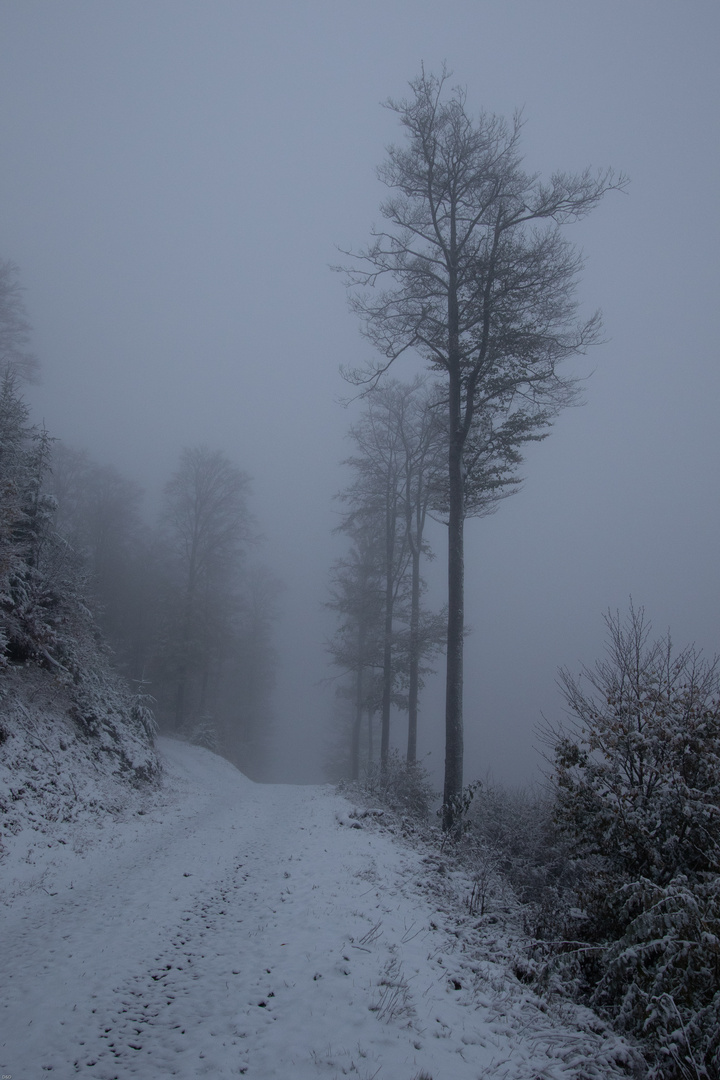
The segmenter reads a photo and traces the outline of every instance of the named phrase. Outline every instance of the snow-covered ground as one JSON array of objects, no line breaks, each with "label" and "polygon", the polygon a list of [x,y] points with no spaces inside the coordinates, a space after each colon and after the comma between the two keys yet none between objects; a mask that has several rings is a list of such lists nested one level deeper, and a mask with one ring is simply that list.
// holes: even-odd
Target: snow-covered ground
[{"label": "snow-covered ground", "polygon": [[64,842],[29,848],[22,832],[2,863],[0,1023],[0,1072],[17,1080],[84,1075],[107,1080],[246,1076],[254,1080],[356,1077],[360,1080],[576,1080],[625,1076],[623,1044],[590,1014],[569,1004],[547,1006],[512,974],[513,937],[501,912],[472,918],[462,903],[462,886],[437,854],[412,846],[381,829],[328,787],[257,786],[215,754],[178,742],[160,740],[166,776],[161,792],[110,825],[83,828]]}]

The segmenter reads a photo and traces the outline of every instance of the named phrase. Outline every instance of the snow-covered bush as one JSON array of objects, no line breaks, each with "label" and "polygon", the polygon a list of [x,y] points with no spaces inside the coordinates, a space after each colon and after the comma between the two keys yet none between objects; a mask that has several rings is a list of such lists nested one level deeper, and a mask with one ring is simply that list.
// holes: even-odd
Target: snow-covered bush
[{"label": "snow-covered bush", "polygon": [[437,795],[427,771],[420,762],[408,763],[397,751],[391,750],[384,768],[375,763],[369,766],[363,779],[352,784],[345,785],[345,790],[356,790],[361,796],[415,820],[422,821],[427,820]]},{"label": "snow-covered bush", "polygon": [[212,716],[204,714],[199,717],[188,722],[185,726],[184,735],[188,742],[220,754],[220,740],[215,722]]},{"label": "snow-covered bush", "polygon": [[34,664],[12,664],[0,675],[0,711],[6,736],[0,745],[0,902],[12,895],[17,883],[35,878],[34,867],[53,857],[48,850],[58,844],[70,844],[76,851],[106,823],[142,811],[155,786],[146,782],[159,773],[157,756],[145,733],[137,732],[128,720],[129,693],[122,680],[111,673],[103,692],[107,707],[98,734],[90,736],[77,724],[73,688]]},{"label": "snow-covered bush", "polygon": [[720,674],[716,663],[703,660],[692,647],[674,655],[669,636],[649,644],[650,627],[641,612],[631,611],[626,624],[616,616],[608,616],[608,657],[593,669],[583,669],[581,682],[563,670],[560,679],[573,718],[569,730],[558,735],[555,745],[555,771],[558,824],[572,840],[578,854],[602,859],[604,886],[645,878],[662,885],[678,875],[720,871]]},{"label": "snow-covered bush", "polygon": [[720,878],[716,873],[691,882],[682,874],[662,887],[645,879],[629,884],[621,892],[627,925],[622,937],[609,947],[603,957],[601,978],[593,992],[593,1004],[605,1007],[622,1030],[643,1036],[656,1050],[656,1067],[651,1074],[661,1080],[667,1077],[718,1077],[720,1073]]},{"label": "snow-covered bush", "polygon": [[113,670],[107,652],[99,649],[97,655],[80,665],[72,682],[58,678],[58,684],[64,683],[69,706],[68,710],[78,730],[90,743],[95,755],[114,759],[116,771],[135,783],[151,778],[158,770],[158,764],[153,747],[154,731],[137,707],[137,699],[123,677]]},{"label": "snow-covered bush", "polygon": [[492,853],[499,870],[512,886],[517,897],[525,907],[526,928],[538,939],[554,937],[558,931],[559,918],[575,901],[574,887],[577,881],[578,869],[576,860],[572,858],[567,840],[560,832],[554,819],[552,799],[547,792],[540,789],[529,791],[507,789],[485,782],[475,794],[469,817],[471,829],[466,840],[466,847],[478,846],[481,859],[486,860],[488,852]]},{"label": "snow-covered bush", "polygon": [[444,823],[448,816],[452,823],[451,827],[447,829],[443,828],[444,835],[443,845],[449,842],[458,843],[472,826],[471,817],[471,811],[476,794],[481,786],[481,781],[475,781],[465,786],[459,793],[452,796],[436,811],[438,817],[442,818]]},{"label": "snow-covered bush", "polygon": [[155,698],[147,692],[145,688],[148,684],[144,682],[139,682],[131,700],[130,715],[133,722],[139,730],[144,730],[149,738],[154,740],[158,732],[158,723],[154,712]]},{"label": "snow-covered bush", "polygon": [[668,635],[653,642],[643,612],[631,609],[626,621],[608,614],[608,656],[577,678],[562,670],[561,683],[572,718],[568,727],[554,732],[556,819],[584,873],[577,895],[586,917],[581,929],[584,941],[598,947],[578,953],[592,996],[624,1029],[648,1040],[657,1058],[656,1076],[720,1078],[720,1040],[717,1036],[720,1004],[720,927],[718,920],[720,860],[720,678],[716,661],[706,661],[691,647],[675,653]]}]

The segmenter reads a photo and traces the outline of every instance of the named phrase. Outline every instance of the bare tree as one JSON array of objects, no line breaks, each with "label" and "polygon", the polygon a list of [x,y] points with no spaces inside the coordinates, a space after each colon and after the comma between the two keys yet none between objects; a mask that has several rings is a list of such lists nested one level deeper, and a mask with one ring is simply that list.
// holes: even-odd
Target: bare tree
[{"label": "bare tree", "polygon": [[181,575],[181,587],[176,668],[175,725],[181,729],[186,717],[188,679],[192,670],[199,672],[199,710],[202,711],[207,685],[212,643],[222,637],[224,601],[232,587],[233,571],[252,535],[252,524],[246,500],[250,479],[221,452],[202,446],[182,451],[179,468],[165,487],[166,504],[165,521],[171,535]]},{"label": "bare tree", "polygon": [[432,554],[424,538],[428,511],[437,503],[441,486],[442,461],[446,454],[447,432],[439,389],[436,385],[427,387],[421,378],[408,385],[391,382],[381,392],[389,423],[396,430],[400,443],[400,483],[401,503],[404,520],[404,542],[407,547],[410,573],[410,609],[407,635],[408,733],[406,758],[409,764],[415,762],[417,755],[417,730],[420,690],[422,686],[423,659],[438,651],[444,632],[445,616],[424,612],[421,607],[423,584],[421,573],[421,558]]},{"label": "bare tree", "polygon": [[[428,510],[436,495],[439,458],[446,444],[446,425],[439,421],[437,392],[426,389],[422,379],[409,384],[389,381],[366,396],[364,414],[350,432],[357,452],[345,462],[353,469],[354,480],[339,496],[350,507],[339,529],[353,539],[351,558],[336,563],[334,608],[347,617],[351,611],[362,614],[351,637],[353,657],[363,656],[362,693],[356,684],[355,742],[357,742],[362,708],[372,709],[374,679],[369,677],[369,668],[380,669],[381,768],[386,769],[390,747],[391,706],[408,710],[408,761],[416,759],[418,702],[426,658],[439,650],[444,634],[444,617],[422,611],[421,596],[424,586],[420,573],[421,557],[431,555],[423,534]],[[337,659],[349,651],[343,633],[330,647]]]},{"label": "bare tree", "polygon": [[350,504],[350,510],[341,528],[345,531],[352,531],[363,518],[381,541],[376,548],[379,559],[382,599],[382,682],[380,759],[382,768],[386,767],[390,746],[390,720],[396,674],[394,662],[394,624],[397,602],[406,583],[409,551],[405,534],[402,503],[403,481],[403,452],[402,439],[393,415],[391,397],[398,389],[393,385],[385,388],[385,394],[368,397],[366,410],[360,421],[350,432],[359,453],[347,460],[355,475],[354,483],[340,497]]},{"label": "bare tree", "polygon": [[269,569],[261,566],[244,567],[238,600],[239,606],[233,618],[233,641],[218,699],[224,713],[222,728],[222,750],[242,771],[256,781],[269,776],[269,749],[272,730],[271,697],[275,685],[277,657],[273,642],[274,625],[279,614],[279,602],[284,586]]},{"label": "bare tree", "polygon": [[[559,374],[560,363],[598,340],[600,316],[577,322],[575,292],[582,259],[562,236],[562,227],[587,215],[608,191],[626,184],[610,172],[553,175],[548,183],[522,170],[519,146],[522,124],[517,114],[512,123],[483,112],[475,121],[467,114],[463,89],[446,92],[448,73],[436,77],[424,72],[411,83],[412,98],[387,104],[399,117],[408,139],[404,145],[391,147],[378,175],[392,193],[380,209],[387,225],[374,231],[370,246],[356,256],[355,268],[348,271],[354,306],[382,358],[372,369],[346,373],[356,384],[373,385],[401,353],[415,349],[433,370],[444,374],[448,399],[447,503],[448,515],[448,601],[444,828],[451,828],[463,780],[463,749],[464,525],[473,459],[484,462],[496,442],[515,438],[515,445],[536,435],[573,397],[573,381]],[[482,433],[478,447],[472,448],[473,432]]]},{"label": "bare tree", "polygon": [[363,716],[367,717],[367,738],[368,760],[372,759],[372,731],[373,719],[379,707],[381,695],[377,694],[377,674],[382,669],[384,616],[383,609],[382,553],[384,549],[383,537],[377,528],[377,522],[367,516],[359,516],[345,523],[344,531],[353,539],[349,554],[337,560],[331,571],[330,596],[327,606],[338,614],[340,621],[336,632],[327,646],[334,663],[343,673],[351,675],[352,685],[348,694],[352,701],[352,713],[349,762],[351,779],[358,780],[360,773]]}]

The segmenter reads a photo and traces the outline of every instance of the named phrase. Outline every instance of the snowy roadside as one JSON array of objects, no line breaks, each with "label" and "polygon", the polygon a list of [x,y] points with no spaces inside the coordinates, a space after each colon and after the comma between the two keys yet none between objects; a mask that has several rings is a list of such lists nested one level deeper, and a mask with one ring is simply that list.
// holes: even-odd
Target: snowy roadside
[{"label": "snowy roadside", "polygon": [[166,779],[160,795],[91,839],[86,830],[82,844],[55,846],[40,868],[43,888],[10,891],[0,912],[4,976],[0,996],[0,1068],[16,1080],[51,1075],[91,1075],[106,1080],[130,1077],[304,1078],[354,1076],[362,1080],[476,1080],[479,1076],[513,1080],[574,1080],[625,1076],[623,1044],[583,1009],[550,1009],[511,974],[512,945],[499,923],[471,921],[434,859],[351,816],[351,806],[329,788],[255,785],[219,757],[185,744],[162,740]]}]

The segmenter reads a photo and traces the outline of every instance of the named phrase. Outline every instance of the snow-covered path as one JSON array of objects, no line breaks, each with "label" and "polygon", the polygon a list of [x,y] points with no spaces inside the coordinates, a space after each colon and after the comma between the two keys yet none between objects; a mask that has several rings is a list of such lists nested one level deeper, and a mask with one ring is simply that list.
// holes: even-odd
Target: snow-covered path
[{"label": "snow-covered path", "polygon": [[620,1075],[610,1063],[613,1038],[552,1020],[502,966],[464,946],[450,911],[442,912],[426,879],[437,871],[417,852],[374,830],[352,827],[348,803],[328,789],[255,785],[216,756],[181,743],[163,742],[168,779],[164,801],[79,857],[56,858],[44,887],[0,910],[3,974],[0,996],[0,1071],[16,1080],[87,1075],[107,1080],[246,1076],[252,1080],[354,1076],[364,1080],[475,1080],[482,1076],[522,1080]]}]

